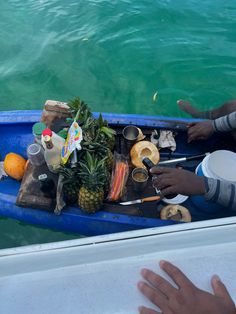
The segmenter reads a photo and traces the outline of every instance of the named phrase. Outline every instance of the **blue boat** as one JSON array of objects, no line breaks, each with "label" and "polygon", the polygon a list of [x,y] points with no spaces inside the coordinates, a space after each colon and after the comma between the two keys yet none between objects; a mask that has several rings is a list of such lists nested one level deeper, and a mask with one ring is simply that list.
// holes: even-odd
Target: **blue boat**
[{"label": "blue boat", "polygon": [[[108,234],[145,228],[158,227],[179,223],[172,220],[162,220],[155,216],[138,216],[116,212],[107,211],[105,208],[98,212],[93,214],[87,214],[77,207],[70,207],[63,211],[59,216],[47,211],[30,208],[19,207],[15,205],[17,196],[21,183],[8,177],[0,182],[0,216],[16,219],[23,222],[68,232],[78,233],[87,236]],[[216,136],[207,141],[199,141],[192,144],[187,144],[187,131],[186,124],[197,120],[195,119],[174,118],[159,116],[149,116],[133,114],[125,114],[103,113],[103,116],[112,127],[129,125],[133,124],[143,129],[147,128],[152,129],[170,129],[177,133],[176,138],[177,148],[174,153],[167,149],[161,150],[161,159],[185,157],[201,154],[207,152],[216,150],[222,142],[221,139]],[[33,143],[32,127],[34,123],[39,121],[42,112],[37,110],[26,110],[22,111],[6,111],[0,113],[0,131],[1,135],[0,148],[0,157],[3,161],[6,154],[10,152],[14,152],[26,157],[26,149],[29,144]],[[189,198],[183,205],[188,208],[191,213],[193,221],[197,221],[222,217],[230,215],[227,211],[221,211],[217,213],[201,211]],[[196,165],[190,163],[189,167],[194,169]],[[98,117],[98,113],[94,113],[94,117]]]}]

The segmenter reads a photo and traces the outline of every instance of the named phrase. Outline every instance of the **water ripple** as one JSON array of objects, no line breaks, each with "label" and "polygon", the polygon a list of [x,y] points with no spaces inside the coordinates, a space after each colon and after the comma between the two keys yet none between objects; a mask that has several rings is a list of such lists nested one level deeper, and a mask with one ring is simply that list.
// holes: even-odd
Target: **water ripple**
[{"label": "water ripple", "polygon": [[[43,103],[47,98],[68,99],[78,94],[90,102],[94,109],[110,110],[124,112],[156,113],[172,115],[180,115],[174,104],[176,99],[189,94],[196,96],[195,102],[200,103],[203,93],[213,102],[217,99],[213,91],[215,87],[221,91],[221,100],[232,97],[236,82],[235,69],[235,50],[236,46],[234,26],[236,21],[236,2],[231,0],[224,4],[219,0],[206,0],[203,4],[196,0],[185,1],[181,0],[161,0],[157,2],[150,0],[134,2],[130,0],[113,1],[103,0],[67,0],[25,0],[23,5],[21,0],[9,0],[2,4],[0,27],[0,85],[2,92],[1,102],[4,109],[4,103],[10,103],[9,108],[14,108],[23,103],[31,103],[33,108],[37,108],[36,104]],[[158,108],[151,106],[151,96],[157,88],[160,95]],[[200,85],[203,92],[199,94],[194,92]]]}]

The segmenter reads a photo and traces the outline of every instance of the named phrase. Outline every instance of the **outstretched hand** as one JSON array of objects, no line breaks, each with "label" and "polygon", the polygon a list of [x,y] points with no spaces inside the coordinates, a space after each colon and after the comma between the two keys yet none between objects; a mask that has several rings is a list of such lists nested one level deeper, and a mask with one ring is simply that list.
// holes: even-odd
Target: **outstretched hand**
[{"label": "outstretched hand", "polygon": [[236,309],[234,303],[229,294],[224,284],[220,280],[218,276],[213,276],[211,282],[214,294],[211,294],[196,287],[177,267],[166,261],[161,261],[160,266],[169,276],[177,286],[174,286],[168,281],[161,276],[148,269],[142,269],[141,274],[145,281],[140,281],[138,284],[138,289],[155,305],[160,308],[160,312],[143,306],[139,307],[139,313],[142,314],[200,314],[236,314]]},{"label": "outstretched hand", "polygon": [[214,132],[213,124],[211,120],[206,120],[208,121],[204,121],[191,123],[188,125],[188,143],[189,143],[196,140],[205,140],[209,138]]},{"label": "outstretched hand", "polygon": [[198,195],[205,194],[205,186],[204,177],[200,177],[189,171],[181,169],[158,167],[153,167],[150,171],[152,174],[156,174],[153,180],[153,184],[159,191],[160,189],[163,196],[173,194],[194,195]]}]

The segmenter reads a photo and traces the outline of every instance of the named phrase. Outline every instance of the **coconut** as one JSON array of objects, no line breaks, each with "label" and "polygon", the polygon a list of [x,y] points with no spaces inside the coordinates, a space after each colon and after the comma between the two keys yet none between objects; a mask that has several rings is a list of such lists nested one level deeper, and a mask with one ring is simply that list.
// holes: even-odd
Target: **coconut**
[{"label": "coconut", "polygon": [[170,205],[163,207],[160,214],[160,218],[164,220],[172,220],[184,222],[191,222],[191,215],[188,209],[182,206],[178,205]]},{"label": "coconut", "polygon": [[143,163],[142,161],[144,157],[148,157],[155,165],[159,162],[160,158],[160,155],[158,150],[156,146],[152,143],[148,141],[140,141],[133,145],[133,146],[130,152],[131,161],[134,167],[139,168],[146,168]]}]

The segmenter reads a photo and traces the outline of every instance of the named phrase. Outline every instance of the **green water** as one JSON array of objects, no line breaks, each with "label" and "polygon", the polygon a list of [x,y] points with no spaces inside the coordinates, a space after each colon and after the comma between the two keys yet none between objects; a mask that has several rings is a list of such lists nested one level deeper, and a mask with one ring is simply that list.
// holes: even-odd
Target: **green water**
[{"label": "green water", "polygon": [[[188,99],[201,109],[210,109],[235,96],[236,76],[236,34],[235,30],[236,16],[236,2],[232,0],[225,1],[217,0],[194,1],[174,0],[153,1],[149,0],[123,0],[117,1],[93,0],[37,0],[10,0],[1,2],[0,40],[0,110],[21,109],[40,109],[47,98],[66,101],[77,95],[88,102],[94,111],[99,111],[186,116],[176,107],[176,100],[180,98]],[[76,235],[67,235],[20,224],[10,220],[0,219],[0,247],[14,246],[73,238]],[[152,97],[157,90],[159,94],[158,101],[153,104]]]}]

